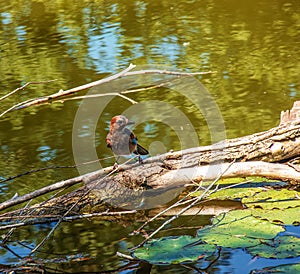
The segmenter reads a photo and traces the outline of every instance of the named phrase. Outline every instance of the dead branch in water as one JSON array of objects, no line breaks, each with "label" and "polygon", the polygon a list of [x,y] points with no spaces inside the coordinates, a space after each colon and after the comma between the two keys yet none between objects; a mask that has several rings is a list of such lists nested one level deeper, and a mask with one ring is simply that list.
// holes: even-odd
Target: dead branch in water
[{"label": "dead branch in water", "polygon": [[[120,72],[116,74],[110,76],[87,84],[77,87],[66,90],[60,90],[53,94],[39,98],[34,99],[30,99],[26,101],[17,104],[8,109],[0,114],[0,118],[6,114],[11,111],[19,109],[28,108],[28,107],[48,103],[54,100],[71,95],[81,91],[86,90],[99,85],[124,77],[129,76],[133,76],[147,74],[161,74],[179,76],[189,76],[216,73],[211,71],[205,72],[201,72],[191,73],[171,71],[154,69],[133,71],[130,71],[137,66],[130,64],[127,68]],[[133,103],[137,103],[128,97],[121,93],[109,93],[102,95],[97,95],[97,97],[102,96],[119,96]],[[40,82],[30,82],[3,97],[5,98],[11,94],[15,93],[17,91],[24,88],[30,84],[37,83]]]},{"label": "dead branch in water", "polygon": [[28,82],[22,86],[20,87],[19,87],[11,92],[1,97],[0,96],[0,101],[1,101],[7,98],[17,92],[26,88],[27,86],[32,85],[41,84],[50,83],[56,81],[56,79],[52,80],[43,81],[33,82]]},{"label": "dead branch in water", "polygon": [[[0,102],[1,101],[11,96],[17,92],[26,88],[27,86],[32,85],[41,84],[50,83],[55,81],[57,80],[47,80],[49,81],[32,82],[28,82],[22,86],[5,95],[0,98]],[[15,109],[16,109],[24,103],[22,102],[11,107],[2,113],[0,114],[0,118],[6,114],[7,113]]]},{"label": "dead branch in water", "polygon": [[[296,158],[300,155],[300,120],[279,126],[268,131],[230,140],[224,141],[222,145],[201,147],[176,152],[172,152],[146,159],[142,166],[138,164],[123,165],[119,167],[119,172],[112,177],[106,175],[114,171],[112,166],[87,174],[59,182],[0,204],[0,210],[6,209],[10,207],[24,202],[55,190],[82,182],[86,185],[82,188],[92,187],[97,195],[93,199],[93,203],[97,204],[111,196],[115,198],[119,196],[131,198],[141,195],[139,191],[131,190],[130,189],[138,188],[143,181],[147,180],[147,185],[153,189],[161,189],[171,187],[183,186],[193,181],[199,182],[203,179],[212,180],[222,174],[224,178],[228,177],[261,176],[274,179],[300,181],[300,173],[296,165],[289,160]],[[210,164],[210,157],[211,153],[223,164]],[[58,198],[60,202],[66,205],[73,201],[69,197],[64,198]],[[124,178],[132,184],[122,188]],[[79,189],[77,193],[71,193],[76,201],[76,196],[81,196]],[[239,161],[232,164],[227,163],[234,160]],[[230,168],[224,173],[222,172],[227,169],[230,164]],[[92,202],[87,199],[85,203]]]}]

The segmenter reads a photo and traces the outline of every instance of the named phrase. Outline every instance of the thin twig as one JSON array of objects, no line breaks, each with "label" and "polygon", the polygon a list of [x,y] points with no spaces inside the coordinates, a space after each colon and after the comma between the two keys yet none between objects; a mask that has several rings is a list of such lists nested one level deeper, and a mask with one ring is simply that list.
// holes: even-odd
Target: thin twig
[{"label": "thin twig", "polygon": [[19,103],[13,106],[6,110],[2,113],[0,114],[0,118],[6,114],[7,113],[15,109],[20,106],[22,106],[24,102],[20,102],[22,103]]},{"label": "thin twig", "polygon": [[131,261],[136,261],[137,259],[129,255],[124,254],[120,252],[118,252],[115,254],[119,257],[130,260]]},{"label": "thin twig", "polygon": [[62,102],[74,100],[89,99],[91,99],[100,97],[111,96],[118,96],[128,101],[133,104],[137,104],[138,102],[120,93],[107,93],[103,94],[96,94],[90,95],[78,96],[70,98],[65,98],[59,101]]},{"label": "thin twig", "polygon": [[120,94],[116,95],[122,98],[127,100],[133,104],[137,104],[139,103],[134,100],[122,94]]},{"label": "thin twig", "polygon": [[115,156],[110,156],[108,157],[102,158],[95,160],[90,161],[74,165],[58,166],[49,166],[41,168],[35,169],[30,170],[13,176],[11,176],[5,179],[0,180],[0,183],[2,183],[13,180],[20,177],[47,170],[57,169],[76,168],[82,166],[92,164],[101,161],[113,158],[115,158]]},{"label": "thin twig", "polygon": [[182,263],[179,264],[182,266],[182,267],[193,271],[193,272],[196,271],[198,273],[205,274],[207,273],[203,271],[194,266],[189,266]]},{"label": "thin twig", "polygon": [[172,83],[173,80],[174,82],[174,79],[171,80],[163,81],[161,83],[145,87],[138,88],[125,90],[120,92],[120,94],[125,94],[134,93],[142,91],[146,91],[154,89],[165,86]]},{"label": "thin twig", "polygon": [[24,195],[4,202],[0,204],[0,211],[9,207],[22,203],[26,201],[40,196],[53,191],[67,186],[71,186],[82,182],[82,180],[83,176],[79,176],[74,178],[56,183],[49,186],[47,186]]},{"label": "thin twig", "polygon": [[137,234],[147,225],[152,222],[159,217],[168,211],[174,208],[182,205],[186,203],[188,203],[196,199],[197,199],[197,197],[193,199],[189,200],[188,200],[184,202],[184,200],[188,197],[193,193],[197,191],[196,190],[190,193],[189,193],[182,198],[178,201],[173,204],[167,208],[161,211],[157,214],[148,220],[143,224],[136,230],[132,233],[135,234]]},{"label": "thin twig", "polygon": [[[31,199],[36,198],[45,194],[65,187],[69,187],[82,182],[86,175],[81,175],[76,177],[58,182],[53,184],[34,191],[30,193],[6,201],[2,203],[0,203],[0,211],[19,204]],[[115,172],[119,171],[120,168],[124,166],[129,162],[137,156],[135,156],[129,159],[121,165],[118,166],[117,169],[112,169],[109,173],[108,171],[111,167],[103,169],[100,170],[101,174],[106,174],[104,178],[105,178]],[[110,156],[112,157],[108,157],[87,162],[76,165],[73,166],[75,167],[85,165],[96,162],[101,160],[110,158],[114,158],[116,156]],[[47,167],[43,168],[26,172],[20,175],[21,176],[40,171],[48,169]],[[97,176],[100,176],[99,170],[94,172]],[[0,182],[3,182],[15,177],[11,177],[9,178],[4,180]],[[19,175],[16,176],[17,177],[19,177]]]},{"label": "thin twig", "polygon": [[55,225],[43,240],[29,253],[31,254],[35,253],[40,247],[44,245],[44,244],[50,237],[53,233],[63,220],[64,216],[65,218],[67,214],[79,203],[80,199],[79,199],[63,214],[65,215],[61,216],[57,223]]},{"label": "thin twig", "polygon": [[[16,228],[14,227],[12,227],[9,231],[3,238],[3,239],[1,243],[2,246],[5,245],[5,244],[8,240],[11,235],[12,235]],[[30,200],[20,212],[19,216],[18,216],[20,219],[20,216],[25,209],[28,208],[29,205],[31,201]],[[23,220],[24,220],[23,216],[22,219]]]},{"label": "thin twig", "polygon": [[118,73],[100,80],[80,86],[65,91],[61,90],[54,94],[47,96],[35,99],[30,99],[21,103],[15,105],[10,108],[1,114],[0,113],[0,117],[1,117],[8,112],[17,109],[25,108],[30,106],[39,104],[46,103],[51,100],[64,96],[65,96],[76,93],[76,92],[80,91],[105,83],[119,78],[123,76],[127,72],[131,70],[136,66],[132,64],[130,64],[127,68],[122,71]]},{"label": "thin twig", "polygon": [[12,250],[9,246],[5,245],[2,247],[4,248],[10,252],[19,259],[24,259],[19,255],[13,250]]},{"label": "thin twig", "polygon": [[191,73],[187,72],[169,71],[167,70],[152,69],[148,70],[142,70],[126,72],[124,76],[133,76],[143,74],[162,74],[178,76],[193,76],[200,75],[213,74],[217,72],[217,71],[199,72],[198,72]]},{"label": "thin twig", "polygon": [[65,91],[61,90],[54,94],[38,99],[38,101],[29,102],[28,104],[25,104],[21,107],[23,108],[31,106],[31,105],[40,104],[47,101],[55,99],[59,97],[70,95],[76,93],[76,92],[88,89],[98,85],[103,84],[116,79],[120,78],[125,75],[125,74],[137,66],[130,64],[127,68],[122,71],[118,73],[102,79],[77,87]]},{"label": "thin twig", "polygon": [[[61,216],[55,225],[43,240],[29,253],[32,254],[37,251],[40,247],[44,245],[44,244],[50,237],[59,225],[64,219],[80,201],[94,189],[90,188],[89,189],[83,193],[83,194],[63,215],[64,216]],[[118,167],[112,170],[112,171],[102,178],[102,180],[111,175],[119,170],[119,165]],[[126,161],[123,165],[124,165],[137,156],[134,156]]]},{"label": "thin twig", "polygon": [[[82,175],[77,177],[61,181],[34,191],[30,193],[6,201],[2,203],[0,203],[0,211],[4,209],[6,209],[13,206],[38,197],[50,192],[67,187],[69,187],[82,182],[82,180],[85,176],[86,175]],[[106,159],[113,158],[116,156],[110,156],[112,157],[108,157],[91,161],[75,165],[69,166],[53,166],[27,171],[21,174],[16,175],[0,181],[2,183],[22,176],[50,169],[67,168],[75,168],[81,166],[86,165]]]},{"label": "thin twig", "polygon": [[[135,231],[133,232],[136,234],[137,234],[148,224],[153,221],[157,218],[175,207],[177,207],[189,202],[194,201],[192,200],[194,199],[185,201],[186,199],[192,195],[197,192],[202,188],[203,188],[202,184],[199,184],[199,185],[196,189],[191,192],[188,193],[183,197],[167,208],[163,210],[157,214],[147,221]],[[198,197],[194,198],[197,199],[197,198]]]},{"label": "thin twig", "polygon": [[[23,221],[18,223],[5,225],[4,226],[0,226],[0,230],[13,229],[23,226],[40,224],[43,223],[48,223],[57,221],[61,219],[61,216],[50,215],[42,216],[44,215],[40,215],[36,216],[22,216],[22,219],[26,219],[26,218],[30,219],[39,218],[39,219],[39,220],[31,220],[25,222]],[[85,219],[103,216],[118,216],[137,213],[137,211],[135,210],[127,210],[129,211],[107,212],[109,211],[103,212],[93,213],[87,214],[68,216],[62,217],[62,221],[66,222],[81,219]],[[40,221],[41,218],[44,220]]]},{"label": "thin twig", "polygon": [[5,95],[1,97],[0,96],[0,101],[1,101],[12,95],[17,92],[24,89],[26,87],[30,85],[37,84],[41,84],[50,83],[55,81],[58,79],[53,79],[55,80],[50,80],[38,82],[28,82],[22,86],[14,90],[6,95]]},{"label": "thin twig", "polygon": [[[209,264],[205,269],[206,271],[210,269],[208,268],[210,268],[220,259],[222,247],[218,247],[218,250],[217,257],[209,263]],[[207,271],[206,273],[208,273]]]},{"label": "thin twig", "polygon": [[[139,75],[144,74],[162,74],[178,76],[189,76],[209,74],[215,73],[215,71],[201,72],[192,73],[161,70],[156,69],[148,70],[130,71],[137,66],[130,64],[127,68],[122,71],[118,73],[102,79],[77,87],[66,90],[65,91],[61,90],[51,95],[35,99],[30,99],[28,100],[13,106],[7,110],[0,114],[0,117],[13,110],[30,107],[31,106],[40,104],[47,103],[51,100],[70,95],[80,91],[88,89],[93,87],[99,85],[115,80],[122,77]],[[123,98],[127,100],[132,100],[131,102],[134,103],[134,101],[128,97]],[[119,92],[117,95],[122,97]]]},{"label": "thin twig", "polygon": [[234,187],[242,185],[253,182],[253,179],[249,179],[251,180],[242,181],[244,182],[237,183],[233,185],[226,186],[221,188],[216,187],[215,191],[214,189],[213,192],[211,194],[214,192],[215,192],[227,189],[234,188]]},{"label": "thin twig", "polygon": [[132,249],[135,249],[142,246],[150,239],[155,235],[163,228],[174,220],[176,219],[186,211],[192,207],[200,201],[206,196],[209,191],[214,185],[227,171],[235,161],[235,160],[231,162],[225,170],[221,173],[219,175],[204,191],[200,196],[187,206],[181,210],[175,215],[166,221],[159,227],[149,235],[146,239]]},{"label": "thin twig", "polygon": [[64,103],[64,102],[73,100],[90,99],[99,97],[114,96],[118,96],[128,101],[133,104],[137,104],[138,102],[126,96],[123,95],[125,94],[134,93],[142,91],[146,91],[149,90],[154,89],[165,86],[172,83],[173,80],[174,82],[174,79],[166,81],[164,81],[158,84],[140,88],[134,89],[123,90],[123,91],[111,93],[97,94],[89,95],[79,96],[68,98],[64,98],[56,102],[60,102]]}]

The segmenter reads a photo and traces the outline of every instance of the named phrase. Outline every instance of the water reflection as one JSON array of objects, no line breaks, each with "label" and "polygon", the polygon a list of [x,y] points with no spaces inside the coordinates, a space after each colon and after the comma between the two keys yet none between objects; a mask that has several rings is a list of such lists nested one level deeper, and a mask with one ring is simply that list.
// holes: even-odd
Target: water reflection
[{"label": "water reflection", "polygon": [[[70,271],[110,271],[117,270],[122,267],[128,267],[127,271],[129,271],[128,260],[120,258],[116,255],[116,251],[128,254],[128,250],[140,242],[143,238],[140,236],[127,236],[140,225],[129,218],[127,221],[112,222],[107,220],[77,221],[61,224],[55,233],[55,238],[60,240],[47,241],[43,250],[47,250],[47,253],[42,252],[38,253],[37,258],[46,262],[48,267],[53,267]],[[268,259],[253,257],[244,250],[240,249],[221,248],[220,255],[216,254],[208,260],[200,260],[194,263],[190,262],[179,265],[153,265],[151,269],[151,273],[194,273],[193,269],[206,271],[209,273],[250,273],[251,270],[297,262],[297,258],[281,259]],[[9,246],[17,255],[24,257],[29,254],[30,250],[46,236],[55,223],[40,226],[38,225],[22,230],[22,233],[16,231],[13,239],[25,239],[20,243],[15,243]],[[194,236],[197,228],[208,223],[211,216],[185,216],[178,219],[165,230],[160,233],[160,236],[180,235],[184,234]],[[17,263],[20,259],[7,250],[1,248],[0,251],[1,256],[0,263]],[[161,222],[156,222],[146,229],[153,229],[158,226]],[[136,264],[136,269],[145,269],[146,266]],[[299,228],[293,227],[288,230],[299,232]]]},{"label": "water reflection", "polygon": [[39,157],[41,161],[46,162],[52,160],[56,158],[56,149],[52,149],[48,146],[42,146],[36,149],[39,153],[38,152],[38,157]]},{"label": "water reflection", "polygon": [[[299,47],[300,25],[299,20],[300,8],[298,0],[279,0],[229,1],[210,0],[198,1],[141,0],[77,1],[71,4],[67,1],[12,1],[0,2],[0,97],[30,81],[58,80],[50,84],[32,85],[5,100],[0,102],[0,113],[18,102],[50,94],[102,78],[110,73],[119,71],[132,62],[138,65],[163,64],[179,70],[196,71],[216,70],[216,74],[197,77],[204,83],[220,109],[226,128],[227,137],[232,138],[268,129],[278,124],[280,111],[291,108],[292,102],[299,99]],[[24,109],[5,115],[0,121],[0,176],[4,178],[47,165],[56,166],[73,165],[72,138],[74,118],[80,103],[74,101]],[[204,116],[193,106],[193,101],[167,89],[156,89],[155,92],[143,92],[132,95],[132,99],[142,103],[151,101],[168,102],[185,114],[196,133],[200,144],[208,144],[212,141]],[[58,169],[23,177],[1,184],[0,192],[2,201],[16,193],[23,194],[52,183],[79,174],[75,169]],[[95,148],[100,159],[111,155],[104,142],[107,131],[107,123],[111,117],[128,109],[132,105],[119,98],[114,98],[107,106],[94,127],[88,118],[78,132],[78,136],[88,142],[91,135],[95,136]],[[135,129],[140,141],[155,154],[171,149],[181,149],[180,142],[174,131],[159,121],[143,121]],[[108,254],[101,263],[115,266],[124,263],[111,255],[119,248],[106,247],[105,243],[118,241],[123,228],[119,228],[106,242],[99,235],[91,241],[99,246],[92,251],[96,254],[103,250]],[[83,227],[80,232],[85,240],[65,244],[66,248],[79,250],[81,245],[88,250],[92,232],[81,232],[91,228]],[[242,254],[229,252],[221,261],[231,264],[238,263],[228,260]],[[72,227],[60,237],[71,242],[70,231],[77,230]],[[102,92],[115,90],[115,85],[102,87]],[[104,235],[113,227],[106,223],[102,230]],[[154,272],[171,270],[158,266],[152,268]],[[147,110],[149,114],[162,111],[154,107]],[[214,271],[234,271],[223,264],[223,270],[219,268]],[[167,118],[172,119],[172,112],[161,112]],[[59,248],[59,243],[54,243],[48,250]],[[173,271],[186,272],[180,267],[173,267]],[[129,245],[126,238],[120,246]],[[31,238],[38,238],[38,233],[33,233]],[[102,165],[112,164],[109,160]],[[199,101],[204,102],[203,98],[199,96]],[[136,115],[136,120],[143,119]],[[81,150],[86,151],[84,144]]]}]

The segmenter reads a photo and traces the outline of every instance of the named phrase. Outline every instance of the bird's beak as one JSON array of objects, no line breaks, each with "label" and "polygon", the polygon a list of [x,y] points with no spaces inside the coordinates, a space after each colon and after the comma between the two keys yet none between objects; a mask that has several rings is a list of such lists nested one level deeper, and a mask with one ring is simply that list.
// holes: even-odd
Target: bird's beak
[{"label": "bird's beak", "polygon": [[131,125],[135,124],[135,122],[128,119],[127,121],[127,125]]}]

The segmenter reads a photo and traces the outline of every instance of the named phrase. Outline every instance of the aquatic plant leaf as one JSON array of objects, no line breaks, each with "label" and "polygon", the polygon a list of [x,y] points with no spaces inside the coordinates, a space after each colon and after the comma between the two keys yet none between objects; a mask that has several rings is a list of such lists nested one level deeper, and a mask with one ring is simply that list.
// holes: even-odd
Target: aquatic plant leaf
[{"label": "aquatic plant leaf", "polygon": [[233,248],[249,247],[254,246],[260,244],[260,239],[247,237],[245,235],[239,234],[241,235],[228,233],[223,233],[220,231],[215,231],[217,232],[207,233],[199,232],[198,236],[204,241],[210,244],[213,244],[224,247]]},{"label": "aquatic plant leaf", "polygon": [[274,239],[276,240],[271,241],[267,241],[257,246],[247,248],[247,251],[251,254],[255,256],[259,255],[258,256],[266,258],[277,258],[279,259],[295,257],[300,256],[300,238],[299,238],[292,236],[281,236]]},{"label": "aquatic plant leaf", "polygon": [[283,265],[275,267],[271,267],[265,268],[261,270],[255,270],[250,273],[257,274],[255,273],[263,274],[278,273],[291,274],[300,273],[300,264],[291,264],[287,265]]},{"label": "aquatic plant leaf", "polygon": [[272,210],[257,208],[253,209],[249,209],[254,217],[267,220],[273,223],[275,223],[285,225],[299,225],[300,223],[300,207],[292,207],[294,208],[278,209],[270,209]]},{"label": "aquatic plant leaf", "polygon": [[261,189],[253,187],[247,187],[243,188],[233,187],[234,188],[222,189],[221,189],[214,193],[209,196],[209,198],[214,199],[218,199],[222,200],[227,199],[233,200],[234,199],[241,199],[244,197],[253,196],[253,195],[262,191]]},{"label": "aquatic plant leaf", "polygon": [[248,207],[252,207],[266,209],[271,209],[275,208],[280,209],[284,209],[290,207],[295,207],[300,206],[300,198],[299,200],[300,193],[294,190],[281,189],[281,190],[270,189],[270,190],[265,191],[258,193],[251,197],[246,197],[242,199],[242,203],[244,204]]},{"label": "aquatic plant leaf", "polygon": [[150,241],[143,246],[135,250],[134,255],[135,256],[140,259],[145,260],[153,264],[159,264],[168,263],[168,264],[184,262],[185,261],[195,261],[201,258],[213,255],[217,249],[215,245],[204,244],[200,242],[198,238],[196,238],[186,235],[182,236],[176,237],[166,237],[155,240]]},{"label": "aquatic plant leaf", "polygon": [[[240,199],[244,197],[254,196],[253,195],[262,191],[267,187],[281,186],[287,183],[280,181],[269,180],[265,178],[261,177],[252,177],[242,178],[236,177],[238,178],[223,178],[218,181],[218,190],[208,196],[212,199],[217,199],[221,200],[228,199],[232,200],[233,199]],[[193,195],[198,196],[204,191],[200,191]],[[209,184],[207,183],[203,183],[203,187],[210,184],[211,182]]]},{"label": "aquatic plant leaf", "polygon": [[273,239],[279,232],[283,232],[284,228],[278,225],[273,224],[267,221],[258,219],[252,216],[250,210],[237,210],[216,216],[213,221],[211,226],[198,230],[197,234],[200,239],[210,244],[214,244],[225,247],[234,248],[254,246],[259,244],[262,240]]}]

